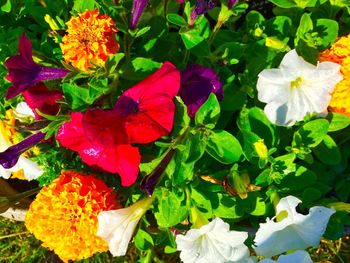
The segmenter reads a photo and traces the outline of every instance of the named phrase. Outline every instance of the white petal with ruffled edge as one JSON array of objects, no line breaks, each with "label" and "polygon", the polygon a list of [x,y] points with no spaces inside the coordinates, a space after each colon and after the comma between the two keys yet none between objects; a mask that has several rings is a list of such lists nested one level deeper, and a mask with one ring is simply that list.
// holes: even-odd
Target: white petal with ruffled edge
[{"label": "white petal with ruffled edge", "polygon": [[266,223],[260,224],[260,227],[257,232],[254,241],[256,246],[255,250],[257,254],[266,257],[270,257],[292,250],[298,250],[305,249],[311,246],[318,246],[321,238],[326,229],[330,216],[335,213],[336,210],[320,206],[316,206],[311,208],[308,215],[301,214],[296,211],[296,207],[301,201],[297,198],[293,196],[287,196],[289,197],[282,198],[277,206],[276,212],[277,216],[282,210],[287,212],[288,216],[279,222],[276,222],[272,219],[268,219]]},{"label": "white petal with ruffled edge", "polygon": [[331,98],[331,93],[336,85],[342,78],[340,71],[340,65],[332,62],[321,62],[316,66],[307,62],[297,54],[295,50],[291,50],[284,57],[278,69],[265,69],[259,74],[257,83],[258,99],[262,102],[267,103],[264,110],[267,117],[272,123],[281,126],[290,126],[294,125],[296,121],[302,121],[306,115],[313,113],[321,115],[325,115]]},{"label": "white petal with ruffled edge", "polygon": [[176,237],[177,249],[181,251],[180,256],[181,260],[186,263],[191,263],[232,262],[251,262],[249,256],[249,251],[247,247],[244,243],[248,236],[248,232],[230,231],[229,225],[219,218],[216,218],[199,229],[191,229],[184,235],[177,235]]}]

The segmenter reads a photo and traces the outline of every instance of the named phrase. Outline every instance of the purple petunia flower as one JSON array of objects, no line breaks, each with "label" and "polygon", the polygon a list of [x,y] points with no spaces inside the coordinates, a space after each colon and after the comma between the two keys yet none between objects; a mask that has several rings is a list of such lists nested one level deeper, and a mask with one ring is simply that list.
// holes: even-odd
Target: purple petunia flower
[{"label": "purple petunia flower", "polygon": [[22,141],[17,144],[13,145],[8,148],[3,152],[0,153],[0,165],[2,165],[4,169],[9,169],[15,166],[21,154],[22,154],[45,138],[45,134],[41,132],[39,132],[26,138]]},{"label": "purple petunia flower", "polygon": [[193,118],[200,107],[209,97],[210,93],[214,93],[220,102],[223,98],[223,90],[221,81],[219,77],[213,69],[205,67],[195,64],[190,64],[185,70],[181,72],[181,84],[179,94],[187,106],[188,111],[188,115]]},{"label": "purple petunia flower", "polygon": [[32,45],[28,37],[23,33],[20,38],[18,47],[20,55],[13,56],[6,60],[5,64],[9,71],[8,79],[11,81],[12,85],[8,90],[6,95],[6,99],[10,99],[18,95],[28,87],[37,83],[41,81],[53,79],[62,78],[70,72],[63,69],[42,66],[34,62],[32,56]]},{"label": "purple petunia flower", "polygon": [[147,5],[148,4],[148,0],[135,0],[133,1],[132,14],[130,26],[131,29],[135,29],[139,20],[140,16],[141,16],[144,9]]},{"label": "purple petunia flower", "polygon": [[230,10],[233,6],[237,1],[238,0],[228,0],[227,5]]},{"label": "purple petunia flower", "polygon": [[192,11],[190,17],[190,24],[192,25],[196,19],[197,17],[198,16],[207,13],[208,11],[216,6],[216,2],[212,0],[196,0],[196,2],[195,6]]}]

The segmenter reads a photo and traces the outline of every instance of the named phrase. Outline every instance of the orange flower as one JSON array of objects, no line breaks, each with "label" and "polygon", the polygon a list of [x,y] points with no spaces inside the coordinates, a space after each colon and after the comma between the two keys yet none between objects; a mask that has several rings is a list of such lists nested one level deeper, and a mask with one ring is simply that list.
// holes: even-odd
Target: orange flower
[{"label": "orange flower", "polygon": [[93,10],[89,10],[82,13],[77,17],[72,17],[66,24],[68,28],[67,33],[62,40],[61,47],[65,61],[72,64],[75,67],[84,71],[89,71],[89,68],[94,68],[93,63],[97,65],[102,66],[109,56],[118,52],[119,48],[119,45],[115,38],[117,30],[113,21],[109,16],[99,14],[97,9]]},{"label": "orange flower", "polygon": [[320,54],[319,61],[328,61],[335,62],[341,65],[341,72],[344,78],[336,86],[332,94],[332,98],[330,103],[330,107],[332,111],[345,114],[350,117],[350,33],[349,35],[341,37],[334,43],[330,49],[326,50]]},{"label": "orange flower", "polygon": [[74,260],[79,260],[90,257],[97,252],[108,251],[108,244],[96,235],[98,221],[96,216],[102,211],[120,208],[120,205],[116,201],[116,197],[111,188],[107,187],[104,182],[93,175],[84,176],[83,174],[73,171],[65,171],[49,185],[43,188],[32,203],[26,216],[25,223],[28,230],[34,234],[36,238],[42,241],[44,246],[53,250],[63,261]]},{"label": "orange flower", "polygon": [[332,98],[329,106],[333,112],[336,112],[344,114],[350,117],[350,77],[346,78],[345,78],[340,82],[338,83],[332,95]]}]

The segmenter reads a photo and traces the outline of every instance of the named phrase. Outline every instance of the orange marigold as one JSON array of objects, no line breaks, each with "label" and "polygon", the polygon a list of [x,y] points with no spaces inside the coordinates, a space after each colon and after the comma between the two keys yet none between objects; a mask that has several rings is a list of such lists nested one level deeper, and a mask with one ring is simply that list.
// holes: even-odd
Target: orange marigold
[{"label": "orange marigold", "polygon": [[350,117],[350,79],[349,77],[342,80],[342,81],[337,84],[332,94],[332,98],[329,106],[330,106],[331,110],[334,112],[342,113]]},{"label": "orange marigold", "polygon": [[118,52],[119,48],[119,45],[115,38],[117,29],[112,19],[108,16],[99,14],[98,9],[93,10],[89,10],[82,13],[77,17],[72,17],[66,24],[68,28],[67,33],[62,40],[61,47],[65,61],[72,64],[75,67],[84,71],[89,71],[89,68],[94,68],[94,64],[102,66],[109,56]]},{"label": "orange marigold", "polygon": [[97,215],[102,211],[110,210],[120,208],[120,206],[116,201],[116,197],[111,188],[107,187],[104,182],[93,175],[89,175],[85,176],[80,173],[72,171],[65,171],[49,185],[41,189],[35,200],[33,201],[25,218],[25,223],[28,230],[34,234],[36,238],[42,241],[44,246],[53,250],[63,261],[74,260],[78,260],[90,257],[97,252],[108,251],[108,244],[96,235],[98,222]]},{"label": "orange marigold", "polygon": [[330,107],[332,111],[342,113],[348,115],[350,118],[350,33],[349,35],[340,37],[329,49],[320,54],[319,59],[321,61],[329,61],[337,63],[341,65],[341,72],[343,75],[344,79],[337,84],[332,94],[332,98],[330,103]]}]

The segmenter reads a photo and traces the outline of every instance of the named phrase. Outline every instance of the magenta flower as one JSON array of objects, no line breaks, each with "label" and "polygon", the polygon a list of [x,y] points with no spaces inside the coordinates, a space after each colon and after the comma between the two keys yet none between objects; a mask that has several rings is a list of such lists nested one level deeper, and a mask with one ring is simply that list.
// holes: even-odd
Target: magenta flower
[{"label": "magenta flower", "polygon": [[227,5],[230,10],[233,6],[237,1],[238,0],[228,0],[228,1]]},{"label": "magenta flower", "polygon": [[10,99],[16,96],[25,90],[30,86],[35,84],[41,81],[53,79],[62,78],[69,73],[69,71],[62,69],[50,67],[46,67],[35,63],[32,58],[32,45],[28,37],[23,33],[20,38],[18,47],[19,51],[19,55],[13,56],[6,60],[5,64],[9,71],[8,79],[11,81],[12,85],[8,90],[6,95],[6,99]]},{"label": "magenta flower", "polygon": [[56,102],[59,100],[63,100],[63,95],[60,91],[54,90],[50,90],[41,82],[40,82],[26,89],[23,93],[24,98],[26,102],[31,109],[34,113],[36,120],[43,118],[36,112],[37,109],[42,113],[50,115],[56,115],[60,108],[59,104]]},{"label": "magenta flower", "polygon": [[41,132],[39,132],[26,138],[22,141],[17,144],[13,145],[8,148],[3,152],[0,153],[0,165],[2,165],[4,169],[9,169],[15,166],[21,154],[22,154],[41,141],[45,138],[45,134]]},{"label": "magenta flower", "polygon": [[220,102],[223,98],[223,91],[222,84],[219,77],[213,69],[205,67],[195,64],[190,64],[185,70],[181,72],[181,84],[179,94],[187,106],[188,111],[188,115],[193,118],[200,107],[209,97],[210,93],[214,93]]},{"label": "magenta flower", "polygon": [[148,0],[135,0],[133,1],[132,14],[130,26],[131,29],[135,29],[139,20],[140,16],[141,16],[144,9],[147,5],[148,4]]}]

